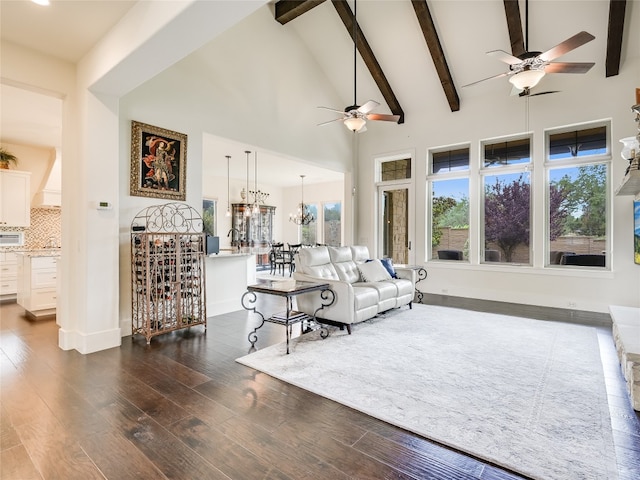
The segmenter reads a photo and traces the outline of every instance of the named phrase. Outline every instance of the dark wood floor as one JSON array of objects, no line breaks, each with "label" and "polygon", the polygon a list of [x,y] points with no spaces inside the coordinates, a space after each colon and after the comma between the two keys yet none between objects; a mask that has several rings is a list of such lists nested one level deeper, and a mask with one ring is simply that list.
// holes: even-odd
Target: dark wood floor
[{"label": "dark wood floor", "polygon": [[[247,335],[256,323],[244,311],[212,318],[205,336],[201,327],[154,338],[148,348],[143,338],[124,337],[122,347],[87,355],[57,348],[57,327],[54,321],[27,321],[22,309],[14,303],[0,305],[1,419],[0,426],[1,478],[16,480],[41,479],[183,479],[194,480],[223,479],[516,479],[521,477],[444,448],[412,434],[236,363],[234,359],[249,352]],[[621,479],[640,479],[640,417],[630,407],[608,328],[598,326]],[[257,348],[284,340],[282,326],[268,324],[260,332]]]}]

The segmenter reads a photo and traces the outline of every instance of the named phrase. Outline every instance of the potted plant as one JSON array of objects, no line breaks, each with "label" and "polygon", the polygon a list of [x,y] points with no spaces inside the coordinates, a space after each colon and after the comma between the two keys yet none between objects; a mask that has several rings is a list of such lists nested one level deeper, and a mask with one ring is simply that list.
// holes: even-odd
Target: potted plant
[{"label": "potted plant", "polygon": [[10,164],[13,164],[15,167],[18,163],[18,158],[10,152],[4,148],[5,147],[0,146],[0,169],[8,169]]}]

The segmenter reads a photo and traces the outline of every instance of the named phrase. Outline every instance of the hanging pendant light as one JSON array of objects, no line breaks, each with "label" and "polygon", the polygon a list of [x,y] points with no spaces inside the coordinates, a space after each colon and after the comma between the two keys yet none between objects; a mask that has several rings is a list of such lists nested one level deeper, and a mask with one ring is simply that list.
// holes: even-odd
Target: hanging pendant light
[{"label": "hanging pendant light", "polygon": [[228,155],[226,156],[227,162],[227,211],[226,209],[225,217],[231,217],[230,202],[230,158],[232,158]]},{"label": "hanging pendant light", "polygon": [[252,211],[249,204],[249,189],[248,191],[249,185],[249,156],[251,152],[247,150],[245,152],[247,156],[246,184],[246,188],[244,216],[246,217],[250,217],[252,215]]},{"label": "hanging pendant light", "polygon": [[258,198],[257,177],[257,152],[258,151],[254,152],[254,193],[253,214],[257,215],[259,213]]},{"label": "hanging pendant light", "polygon": [[356,91],[357,85],[357,65],[356,67],[357,59],[357,0],[354,0],[353,32],[354,48],[354,53],[353,57],[354,65],[354,97],[353,110],[348,111],[351,115],[343,121],[344,125],[352,132],[358,132],[365,127],[366,121],[362,116],[358,114],[357,99]]},{"label": "hanging pendant light", "polygon": [[301,201],[296,215],[290,213],[289,220],[297,225],[308,225],[316,220],[315,219],[314,215],[309,211],[308,206],[304,202],[304,179],[305,175],[300,175],[301,179]]}]

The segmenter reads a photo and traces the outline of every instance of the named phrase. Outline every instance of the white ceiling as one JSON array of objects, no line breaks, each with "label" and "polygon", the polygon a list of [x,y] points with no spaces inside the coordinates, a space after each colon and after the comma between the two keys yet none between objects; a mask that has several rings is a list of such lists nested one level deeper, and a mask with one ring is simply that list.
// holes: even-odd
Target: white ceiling
[{"label": "white ceiling", "polygon": [[[411,4],[408,0],[362,1],[358,2],[357,19],[401,106],[408,123],[420,115],[451,114],[438,77]],[[487,51],[499,49],[511,51],[502,0],[429,0],[428,4],[460,99],[461,109],[468,107],[475,98],[491,94],[509,96],[510,86],[505,78],[488,81],[472,87],[460,88],[465,84],[506,71],[506,65],[485,55]],[[16,1],[0,0],[1,40],[10,41],[75,63],[137,2],[92,0],[80,1],[53,1],[49,7],[38,6],[27,0]],[[595,40],[563,56],[561,61],[593,61],[597,64],[587,75],[604,75],[609,0],[531,0],[529,7],[529,50],[546,50],[584,29],[596,36]],[[329,0],[282,27],[274,20],[272,26],[289,35],[292,40],[302,42],[325,74],[343,105],[325,105],[340,110],[353,103],[353,43]],[[359,105],[371,98],[381,103],[376,112],[389,114],[389,109],[358,55],[357,84]],[[632,11],[640,7],[640,1],[627,2],[627,18],[623,40],[621,69],[625,69],[625,57],[638,55],[640,33],[629,25]],[[11,110],[33,111],[33,107],[21,107],[6,98],[7,87],[3,86],[1,92],[3,139],[24,134],[28,129],[24,122],[20,134],[9,119]],[[235,158],[244,158],[244,150],[255,151],[255,147],[212,137],[206,140],[215,156],[231,155]],[[304,172],[292,165],[285,168],[262,169],[261,179],[271,174],[275,186],[290,174],[289,184],[297,184],[302,173],[315,177],[319,172]],[[580,75],[556,75],[547,75],[539,88],[568,91],[574,82],[580,82]],[[259,151],[261,164],[267,165],[269,157],[277,153]],[[318,114],[319,122],[334,118],[333,112],[323,111]],[[337,123],[323,128],[344,128]],[[312,104],[299,107],[314,109],[319,105]],[[524,2],[521,0],[521,11],[524,22]],[[55,131],[50,124],[43,131]],[[283,159],[297,164],[297,159]],[[39,141],[45,141],[42,132]]]}]

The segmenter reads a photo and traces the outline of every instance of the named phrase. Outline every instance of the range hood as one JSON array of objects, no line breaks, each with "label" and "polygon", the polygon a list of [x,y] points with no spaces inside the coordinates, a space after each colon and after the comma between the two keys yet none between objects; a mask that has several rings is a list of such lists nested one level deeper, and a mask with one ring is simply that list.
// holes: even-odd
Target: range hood
[{"label": "range hood", "polygon": [[60,148],[55,148],[55,157],[47,174],[43,183],[43,187],[38,191],[34,197],[32,204],[33,207],[46,208],[59,208],[61,205],[61,161]]}]

